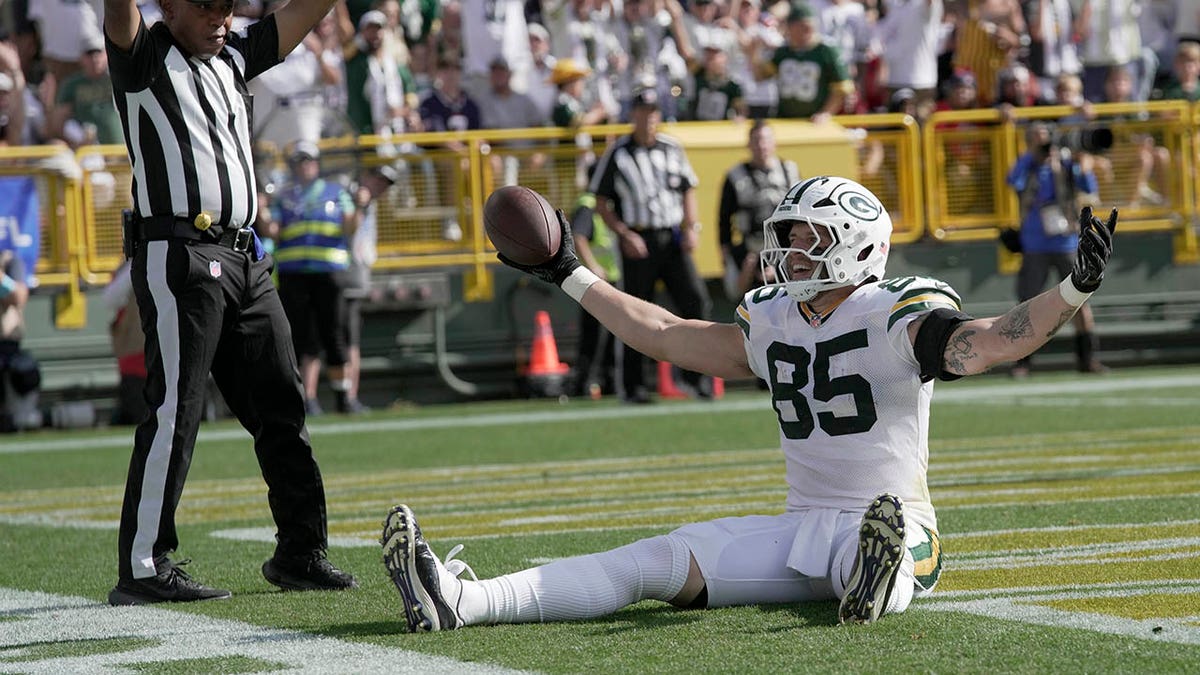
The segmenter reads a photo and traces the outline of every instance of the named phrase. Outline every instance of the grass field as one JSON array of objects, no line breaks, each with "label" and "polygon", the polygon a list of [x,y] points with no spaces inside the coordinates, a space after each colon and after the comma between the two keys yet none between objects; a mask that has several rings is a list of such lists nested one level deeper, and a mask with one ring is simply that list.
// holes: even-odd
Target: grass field
[{"label": "grass field", "polygon": [[601,620],[557,624],[483,627],[428,635],[405,634],[398,598],[382,568],[377,540],[383,515],[396,501],[412,504],[436,552],[464,542],[462,557],[484,578],[569,555],[597,551],[703,518],[780,511],[785,493],[775,419],[762,393],[734,392],[719,402],[628,407],[609,402],[509,401],[376,413],[361,420],[317,419],[310,428],[326,480],[332,560],[359,576],[362,589],[341,593],[277,593],[258,572],[273,548],[265,492],[248,438],[232,424],[204,427],[179,512],[181,550],[194,576],[234,592],[231,601],[145,608],[110,608],[101,604],[116,575],[116,529],[129,450],[129,431],[30,434],[0,438],[0,672],[479,672],[505,669],[551,672],[1146,672],[1200,673],[1200,367],[1120,371],[1102,379],[1050,374],[1019,383],[993,376],[938,386],[933,407],[929,480],[940,519],[945,569],[936,594],[872,626],[837,627],[834,602],[684,612],[648,601]]}]

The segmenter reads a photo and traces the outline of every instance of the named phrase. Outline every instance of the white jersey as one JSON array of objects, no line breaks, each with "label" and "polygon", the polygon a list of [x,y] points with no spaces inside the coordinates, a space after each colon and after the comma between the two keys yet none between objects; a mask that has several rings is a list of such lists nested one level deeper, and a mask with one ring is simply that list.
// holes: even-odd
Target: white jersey
[{"label": "white jersey", "polygon": [[752,372],[768,382],[779,423],[789,489],[787,508],[791,511],[814,507],[861,511],[880,492],[897,494],[923,523],[936,530],[936,521],[927,486],[929,408],[934,382],[923,382],[906,326],[927,312],[940,307],[960,309],[960,299],[949,286],[935,279],[908,277],[863,285],[825,316],[817,316],[789,297],[782,287],[767,287],[748,292],[736,310],[736,321],[746,334],[745,345]]}]

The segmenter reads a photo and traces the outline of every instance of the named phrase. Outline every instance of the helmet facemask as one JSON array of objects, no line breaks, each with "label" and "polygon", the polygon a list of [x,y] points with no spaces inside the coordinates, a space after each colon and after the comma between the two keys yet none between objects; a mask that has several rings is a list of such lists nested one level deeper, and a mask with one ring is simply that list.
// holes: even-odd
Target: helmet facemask
[{"label": "helmet facemask", "polygon": [[884,207],[870,191],[852,180],[832,177],[818,177],[795,184],[764,225],[764,248],[760,255],[760,266],[765,279],[775,278],[768,286],[783,286],[791,297],[798,302],[808,302],[821,292],[859,285],[871,279],[883,279],[892,225]]}]

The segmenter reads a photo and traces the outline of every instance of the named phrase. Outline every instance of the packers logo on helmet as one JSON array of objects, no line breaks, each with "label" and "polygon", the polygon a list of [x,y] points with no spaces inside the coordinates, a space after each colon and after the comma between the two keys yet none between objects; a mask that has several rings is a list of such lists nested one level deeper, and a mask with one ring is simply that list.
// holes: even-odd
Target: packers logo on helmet
[{"label": "packers logo on helmet", "polygon": [[[764,221],[764,248],[760,255],[760,262],[765,276],[769,268],[774,270],[777,282],[769,285],[783,286],[793,299],[804,303],[823,291],[860,284],[872,278],[883,279],[892,228],[891,219],[880,200],[867,188],[852,180],[833,176],[818,176],[794,184],[769,218]],[[790,238],[792,230],[797,224],[810,228],[820,241],[830,242],[827,247],[812,246],[807,250],[793,248]],[[788,255],[801,254],[816,266],[804,269],[793,278],[793,264],[789,264]]]}]

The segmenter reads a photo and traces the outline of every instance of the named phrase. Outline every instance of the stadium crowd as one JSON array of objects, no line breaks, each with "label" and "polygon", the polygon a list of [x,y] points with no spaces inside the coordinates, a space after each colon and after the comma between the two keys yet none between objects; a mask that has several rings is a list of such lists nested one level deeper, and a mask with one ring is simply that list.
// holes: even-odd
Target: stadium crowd
[{"label": "stadium crowd", "polygon": [[[280,145],[350,132],[390,135],[425,130],[551,125],[570,81],[585,80],[571,104],[589,113],[588,122],[628,121],[634,92],[649,85],[659,89],[664,121],[742,117],[805,117],[820,121],[832,114],[899,111],[912,102],[919,119],[936,109],[1109,101],[1105,83],[1114,69],[1129,74],[1129,99],[1200,98],[1200,7],[1189,0],[810,0],[806,3],[783,0],[345,0],[334,10],[282,64],[254,82],[257,137]],[[112,104],[100,27],[101,3],[93,0],[18,0],[0,5],[0,141],[6,145],[117,143],[117,114]],[[278,7],[279,1],[251,0],[236,4],[235,31]],[[1061,80],[1079,78],[1081,99],[1060,100]],[[140,4],[148,24],[161,14],[152,0]]]}]

